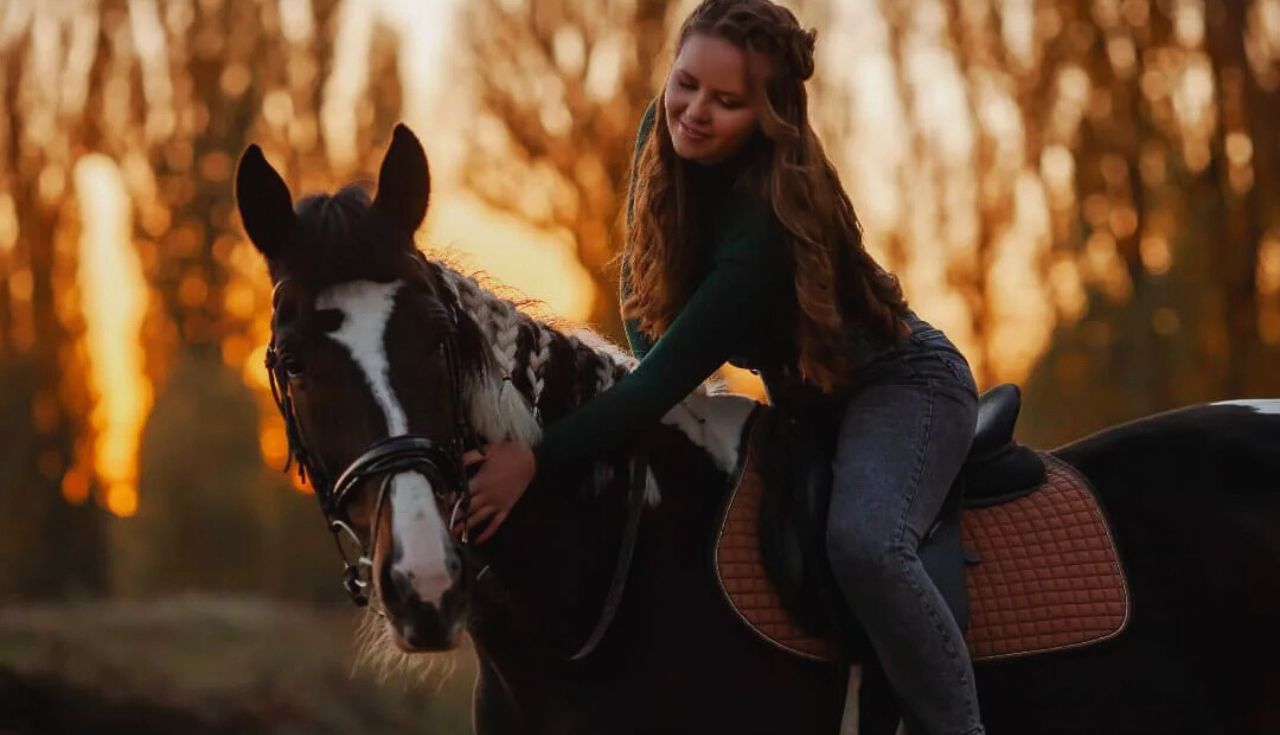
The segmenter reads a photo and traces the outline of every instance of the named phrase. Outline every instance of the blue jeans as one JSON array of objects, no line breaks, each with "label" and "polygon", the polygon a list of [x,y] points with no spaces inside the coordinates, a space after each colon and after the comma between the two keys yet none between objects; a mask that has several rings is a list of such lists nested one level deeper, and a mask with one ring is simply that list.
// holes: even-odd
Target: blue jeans
[{"label": "blue jeans", "polygon": [[941,331],[911,315],[912,334],[898,346],[883,351],[861,366],[844,402],[834,462],[834,482],[826,539],[830,562],[843,593],[860,620],[901,703],[905,720],[913,735],[971,735],[983,733],[971,663],[963,636],[939,591],[925,572],[917,551],[922,538],[935,519],[972,443],[977,413],[977,389],[967,361]]}]

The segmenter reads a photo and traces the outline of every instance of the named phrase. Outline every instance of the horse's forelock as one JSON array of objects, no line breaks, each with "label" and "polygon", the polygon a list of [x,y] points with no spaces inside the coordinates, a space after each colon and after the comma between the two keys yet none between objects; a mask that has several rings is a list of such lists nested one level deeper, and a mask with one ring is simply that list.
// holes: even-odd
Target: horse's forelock
[{"label": "horse's forelock", "polygon": [[406,276],[407,256],[415,252],[411,233],[406,232],[371,205],[367,185],[356,183],[331,194],[315,194],[300,199],[296,205],[297,224],[293,236],[278,258],[281,272],[311,287],[314,292],[334,283],[358,280],[388,281]]}]

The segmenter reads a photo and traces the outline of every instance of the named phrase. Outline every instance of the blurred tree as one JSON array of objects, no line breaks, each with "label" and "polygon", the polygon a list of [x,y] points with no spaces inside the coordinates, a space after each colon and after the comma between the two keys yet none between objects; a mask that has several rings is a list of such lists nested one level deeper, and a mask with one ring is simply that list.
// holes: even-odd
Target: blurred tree
[{"label": "blurred tree", "polygon": [[869,203],[870,245],[906,276],[909,296],[933,315],[965,314],[947,325],[972,359],[981,384],[1026,379],[1030,391],[1026,426],[1036,442],[1053,443],[1126,419],[1188,403],[1244,395],[1275,395],[1280,385],[1280,257],[1280,29],[1273,0],[1233,3],[1067,0],[1029,5],[1008,0],[881,0],[874,4],[830,4],[835,44],[855,56],[841,68],[830,51],[820,64],[817,88],[829,105],[824,117],[858,204]]},{"label": "blurred tree", "polygon": [[[117,582],[121,591],[152,592],[196,587],[252,589],[311,595],[322,575],[320,553],[329,554],[321,525],[292,496],[283,477],[265,481],[259,442],[259,411],[278,422],[264,390],[255,396],[241,374],[261,371],[253,348],[266,338],[270,286],[258,255],[243,241],[233,199],[232,177],[237,156],[251,140],[263,146],[297,191],[331,187],[333,179],[320,138],[319,90],[332,56],[338,0],[221,0],[159,7],[146,3],[129,4],[128,15],[108,16],[120,24],[112,36],[116,59],[116,85],[140,84],[133,92],[144,104],[128,108],[116,121],[119,127],[101,143],[117,159],[134,162],[128,182],[137,211],[134,236],[152,292],[152,308],[143,329],[150,378],[158,387],[156,404],[142,433],[139,515],[119,524]],[[110,113],[112,86],[103,83],[103,114]]]},{"label": "blurred tree", "polygon": [[1021,107],[1029,131],[1027,158],[1047,168],[1053,159],[1069,160],[1074,187],[1061,207],[1053,208],[1053,263],[1073,262],[1087,284],[1087,306],[1078,320],[1065,319],[1030,385],[1036,398],[1030,417],[1048,442],[1069,438],[1111,423],[1189,403],[1233,397],[1275,395],[1280,389],[1280,335],[1276,329],[1275,276],[1268,281],[1262,248],[1280,236],[1280,33],[1263,15],[1278,10],[1274,2],[1209,3],[1060,2],[1037,16],[1037,62],[1020,74]]},{"label": "blurred tree", "polygon": [[196,589],[258,591],[267,586],[264,571],[271,561],[265,553],[269,537],[280,530],[262,522],[261,505],[270,501],[256,481],[262,471],[256,439],[257,407],[253,396],[235,374],[216,362],[189,351],[172,367],[143,430],[140,447],[140,506],[137,516],[126,521],[128,532],[118,542],[117,593],[158,593]]},{"label": "blurred tree", "polygon": [[[230,185],[236,157],[251,138],[262,144],[298,192],[331,187],[335,180],[320,138],[319,91],[331,61],[339,11],[358,12],[364,4],[331,0],[215,0],[200,3],[111,0],[69,5],[17,0],[0,11],[0,283],[0,405],[7,444],[0,457],[5,525],[0,593],[55,594],[76,587],[103,590],[108,548],[120,552],[113,574],[119,587],[135,591],[197,586],[269,586],[307,596],[338,597],[326,566],[333,554],[309,497],[294,493],[276,468],[262,467],[258,418],[234,407],[257,402],[270,425],[279,421],[262,384],[254,394],[241,378],[262,374],[254,348],[266,338],[270,286],[260,259],[241,237]],[[149,305],[142,329],[146,381],[161,388],[147,427],[138,516],[112,523],[111,543],[104,546],[100,506],[108,504],[94,467],[95,434],[89,417],[101,412],[100,386],[89,386],[77,276],[77,208],[67,180],[77,160],[90,150],[108,154],[118,165],[133,209],[132,243],[149,287]],[[374,94],[359,98],[353,139],[361,159],[376,153],[399,109],[399,85],[386,36],[373,42]],[[192,451],[207,453],[208,467],[192,461]]]},{"label": "blurred tree", "polygon": [[[1024,438],[1049,444],[1140,414],[1206,399],[1277,392],[1280,383],[1280,20],[1280,1],[1126,0],[879,0],[855,3],[796,0],[802,22],[820,28],[818,75],[811,86],[815,115],[867,229],[869,247],[905,279],[912,302],[965,346],[983,384],[1024,379],[1029,389]],[[101,394],[118,386],[94,384],[83,291],[77,249],[84,217],[69,182],[85,153],[103,152],[116,163],[132,207],[132,244],[148,285],[144,377],[158,397],[146,430],[139,515],[112,525],[112,540],[145,557],[188,544],[187,566],[166,570],[130,562],[118,574],[164,586],[183,584],[186,571],[237,586],[333,590],[328,543],[308,496],[291,492],[272,466],[283,459],[282,433],[262,383],[261,354],[271,305],[263,264],[238,230],[230,182],[237,155],[250,140],[260,143],[297,193],[326,188],[375,169],[391,123],[404,112],[407,28],[389,30],[374,20],[388,5],[353,0],[100,0],[78,4],[9,0],[0,6],[0,431],[8,441],[0,453],[0,595],[52,594],[104,586],[102,505],[109,494],[94,467]],[[469,138],[464,182],[491,205],[568,238],[597,283],[593,322],[618,337],[613,268],[635,127],[667,67],[662,56],[690,0],[473,0],[460,10],[461,37],[474,89]]]},{"label": "blurred tree", "polygon": [[[139,513],[121,524],[116,539],[121,555],[115,571],[120,591],[156,592],[190,588],[239,589],[265,587],[263,558],[268,539],[280,531],[264,521],[277,498],[254,481],[261,469],[253,395],[240,379],[241,365],[251,352],[253,319],[264,309],[261,287],[232,265],[240,242],[231,183],[236,157],[253,134],[304,154],[318,150],[318,132],[307,94],[293,98],[288,74],[311,75],[309,90],[321,70],[306,67],[307,56],[292,69],[290,51],[310,40],[306,31],[315,22],[308,2],[292,18],[282,17],[280,5],[249,0],[224,0],[168,8],[165,14],[144,4],[131,7],[127,26],[120,29],[118,50],[143,83],[136,92],[145,102],[124,125],[146,136],[119,134],[104,142],[117,157],[142,161],[130,183],[137,211],[135,238],[152,292],[152,308],[144,328],[149,377],[157,387],[156,401],[142,434],[139,474]],[[149,49],[146,55],[129,53],[134,48]]]},{"label": "blurred tree", "polygon": [[669,43],[675,0],[609,0],[587,4],[578,0],[477,0],[466,3],[461,21],[478,108],[464,168],[464,183],[492,206],[567,237],[595,283],[595,303],[589,319],[594,326],[616,339],[622,339],[616,296],[616,269],[608,266],[617,246],[637,126],[645,106],[653,97],[667,68],[657,61]]},{"label": "blurred tree", "polygon": [[0,600],[102,591],[105,581],[104,512],[88,500],[101,489],[92,472],[93,431],[88,418],[91,400],[81,336],[84,326],[75,279],[78,214],[74,200],[67,196],[76,155],[92,132],[92,124],[80,117],[85,89],[84,70],[75,64],[55,65],[40,62],[36,50],[50,58],[76,59],[92,49],[97,27],[52,10],[34,17],[16,5],[0,13],[0,139],[0,437],[0,562]]}]

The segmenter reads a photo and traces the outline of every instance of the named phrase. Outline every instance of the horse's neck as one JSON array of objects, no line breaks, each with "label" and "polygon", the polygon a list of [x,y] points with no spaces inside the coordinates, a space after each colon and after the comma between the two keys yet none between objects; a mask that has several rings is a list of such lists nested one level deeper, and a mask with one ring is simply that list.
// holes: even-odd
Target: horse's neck
[{"label": "horse's neck", "polygon": [[[463,308],[481,330],[494,369],[469,391],[471,417],[476,430],[490,440],[517,439],[531,446],[539,442],[542,432],[542,415],[560,415],[607,389],[633,369],[638,362],[631,355],[588,328],[567,333],[518,310],[512,303],[488,292],[471,278],[446,268],[446,279]],[[736,466],[742,426],[756,403],[748,398],[718,393],[718,386],[702,385],[667,414],[662,422],[680,430],[692,443],[707,452],[722,471],[728,473]],[[544,394],[550,375],[560,382],[571,381],[575,389],[557,391],[554,396]],[[650,501],[657,501],[656,487]]]}]

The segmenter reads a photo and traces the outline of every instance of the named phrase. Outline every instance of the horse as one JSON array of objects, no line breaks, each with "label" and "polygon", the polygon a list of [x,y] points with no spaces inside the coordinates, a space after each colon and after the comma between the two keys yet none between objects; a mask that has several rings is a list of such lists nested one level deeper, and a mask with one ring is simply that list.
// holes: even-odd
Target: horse
[{"label": "horse", "polygon": [[[345,561],[343,584],[356,603],[367,606],[381,643],[409,656],[455,649],[468,634],[478,661],[472,724],[479,735],[575,733],[837,733],[845,716],[847,687],[858,682],[845,665],[801,658],[764,643],[737,620],[712,581],[711,541],[731,478],[744,457],[743,428],[762,407],[709,383],[694,391],[628,449],[579,467],[537,475],[498,533],[479,546],[450,530],[469,502],[463,451],[507,438],[537,444],[542,428],[626,377],[637,362],[595,333],[537,318],[487,290],[477,278],[419,250],[412,240],[427,211],[431,186],[426,154],[412,131],[396,126],[372,196],[360,184],[294,201],[288,187],[255,144],[241,155],[234,184],[245,233],[265,260],[273,289],[272,335],[266,365],[289,438],[291,459],[311,482]],[[1051,451],[1089,479],[1111,522],[1133,594],[1132,616],[1122,634],[1100,644],[975,667],[983,717],[990,733],[1280,733],[1280,709],[1268,699],[1280,686],[1280,462],[1280,400],[1195,405],[1120,425]]]}]

